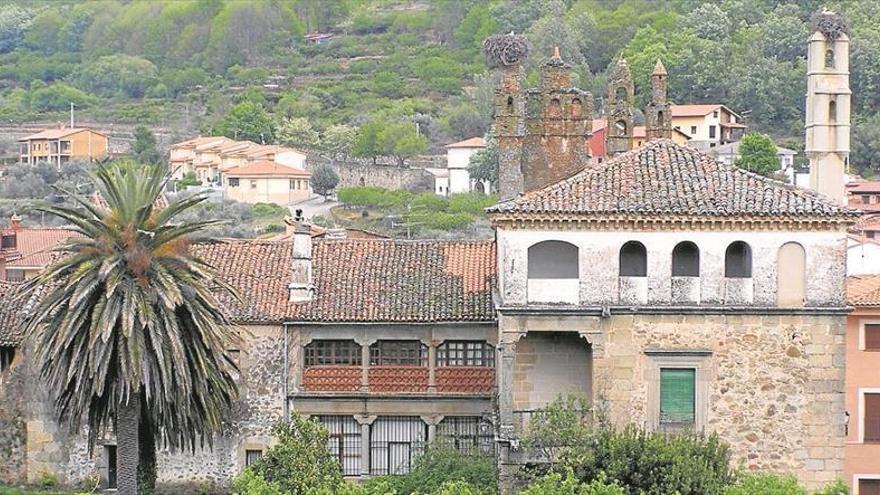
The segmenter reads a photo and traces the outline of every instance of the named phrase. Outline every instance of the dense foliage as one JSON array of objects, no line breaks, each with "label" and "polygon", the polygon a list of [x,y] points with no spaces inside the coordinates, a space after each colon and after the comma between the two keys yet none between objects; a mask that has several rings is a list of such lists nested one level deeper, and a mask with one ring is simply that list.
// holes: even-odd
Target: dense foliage
[{"label": "dense foliage", "polygon": [[762,175],[769,176],[778,171],[780,167],[779,159],[777,156],[777,148],[769,136],[758,133],[749,133],[744,136],[739,144],[739,157],[736,162],[736,166]]},{"label": "dense foliage", "polygon": [[[721,102],[748,115],[749,126],[797,150],[802,146],[806,43],[812,13],[824,5],[846,14],[851,24],[851,83],[854,95],[853,164],[858,169],[880,168],[875,152],[880,102],[880,46],[880,4],[872,0],[832,1],[724,0],[716,3],[697,0],[514,0],[418,2],[399,0],[309,0],[250,2],[223,0],[37,2],[33,0],[14,0],[0,5],[0,117],[17,121],[40,119],[59,120],[72,100],[83,116],[101,120],[166,124],[188,133],[210,130],[270,142],[286,118],[307,118],[310,130],[294,121],[293,136],[319,139],[318,146],[331,154],[339,151],[323,142],[335,125],[358,128],[359,143],[350,151],[369,158],[376,153],[405,157],[420,152],[427,142],[435,152],[445,143],[484,134],[491,114],[492,73],[480,52],[483,40],[492,33],[524,33],[532,48],[526,71],[530,83],[537,82],[536,69],[556,45],[575,69],[577,83],[592,91],[600,108],[610,62],[622,53],[630,63],[642,106],[645,102],[649,74],[657,57],[662,57],[670,73],[670,98],[677,103]],[[410,133],[382,140],[364,124],[407,125]],[[302,35],[314,32],[332,33],[334,38],[317,45],[306,41]],[[264,94],[264,103],[242,102],[241,95],[255,89]]]}]

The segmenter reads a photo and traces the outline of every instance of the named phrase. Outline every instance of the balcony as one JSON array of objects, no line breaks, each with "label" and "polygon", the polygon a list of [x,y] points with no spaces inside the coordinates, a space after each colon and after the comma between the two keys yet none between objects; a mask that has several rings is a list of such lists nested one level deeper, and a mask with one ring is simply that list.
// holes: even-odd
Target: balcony
[{"label": "balcony", "polygon": [[442,367],[435,370],[436,382],[436,388],[438,393],[462,393],[485,394],[492,393],[495,387],[495,368],[483,367]]},{"label": "balcony", "polygon": [[371,366],[367,368],[367,385],[362,387],[363,368],[356,366],[310,366],[303,369],[302,380],[302,390],[307,393],[356,393],[361,392],[387,394],[465,394],[488,395],[494,391],[496,384],[496,373],[494,367],[461,366],[453,367],[438,367],[434,369],[434,383],[431,382],[431,369],[423,366]]},{"label": "balcony", "polygon": [[399,393],[403,392],[416,393],[427,393],[429,384],[429,370],[427,367],[415,366],[371,366],[368,370],[368,390],[371,392],[386,392]]},{"label": "balcony", "polygon": [[355,392],[360,389],[362,373],[361,367],[357,366],[312,366],[304,369],[302,383],[303,390],[310,392]]}]

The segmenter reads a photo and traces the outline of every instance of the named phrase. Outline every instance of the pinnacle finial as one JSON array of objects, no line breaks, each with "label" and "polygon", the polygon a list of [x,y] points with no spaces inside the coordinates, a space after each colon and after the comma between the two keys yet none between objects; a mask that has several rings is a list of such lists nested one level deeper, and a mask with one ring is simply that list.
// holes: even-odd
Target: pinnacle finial
[{"label": "pinnacle finial", "polygon": [[552,58],[559,59],[561,58],[559,46],[557,45],[558,46],[554,46]]},{"label": "pinnacle finial", "polygon": [[667,71],[660,58],[658,58],[656,62],[654,70],[652,75],[668,75]]}]

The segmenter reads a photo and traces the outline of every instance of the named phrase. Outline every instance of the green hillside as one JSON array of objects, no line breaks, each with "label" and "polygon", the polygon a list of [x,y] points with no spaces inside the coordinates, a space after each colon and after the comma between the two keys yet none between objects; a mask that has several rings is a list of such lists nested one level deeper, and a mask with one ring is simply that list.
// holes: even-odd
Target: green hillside
[{"label": "green hillside", "polygon": [[[53,1],[13,0],[0,5],[0,120],[9,123],[64,120],[71,101],[77,106],[79,118],[109,123],[147,123],[170,128],[176,136],[213,132],[370,157],[379,154],[403,158],[450,141],[484,133],[491,113],[490,96],[494,81],[479,52],[480,43],[489,33],[526,32],[532,44],[529,79],[536,82],[535,66],[558,44],[565,59],[576,66],[578,84],[592,90],[601,108],[608,64],[622,53],[628,59],[642,97],[655,58],[662,57],[670,73],[670,97],[678,103],[722,102],[747,115],[751,128],[772,134],[784,147],[801,148],[805,78],[805,43],[810,27],[810,14],[824,4],[848,15],[852,26],[852,86],[854,97],[853,163],[860,168],[880,169],[880,23],[880,4],[874,0],[773,2],[765,0],[494,0],[481,2],[470,0],[297,0]],[[303,39],[306,33],[332,34],[332,38],[318,45]]]}]

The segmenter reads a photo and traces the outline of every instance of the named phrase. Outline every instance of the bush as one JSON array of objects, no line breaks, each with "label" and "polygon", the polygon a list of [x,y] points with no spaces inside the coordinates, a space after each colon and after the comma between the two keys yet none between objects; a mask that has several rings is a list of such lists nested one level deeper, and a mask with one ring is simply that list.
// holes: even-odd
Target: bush
[{"label": "bush", "polygon": [[235,494],[250,495],[254,493],[261,495],[309,495],[326,490],[335,491],[342,482],[341,469],[337,460],[331,456],[327,448],[329,435],[326,429],[316,421],[305,418],[294,412],[290,420],[277,422],[273,427],[273,434],[279,442],[269,449],[263,457],[249,467],[234,480]]},{"label": "bush", "polygon": [[[397,476],[385,476],[373,479],[367,482],[368,493],[388,493],[427,495],[450,495],[454,494],[469,495],[492,495],[497,493],[497,476],[493,457],[476,454],[465,454],[446,446],[436,444],[428,447],[424,453],[418,457],[410,473]],[[379,486],[386,491],[380,492]]]},{"label": "bush", "polygon": [[288,208],[272,203],[257,203],[253,205],[253,214],[257,217],[278,217],[287,215],[289,212]]},{"label": "bush", "polygon": [[[808,495],[808,491],[800,485],[797,479],[791,475],[782,475],[774,473],[745,473],[737,476],[736,482],[724,489],[723,495]],[[850,491],[844,482],[838,480],[817,491],[813,495],[847,495]]]},{"label": "bush", "polygon": [[618,485],[613,483],[606,483],[604,475],[593,481],[587,484],[579,482],[570,469],[566,473],[564,477],[559,473],[551,473],[531,484],[527,488],[521,492],[521,495],[627,495],[625,489]]}]

